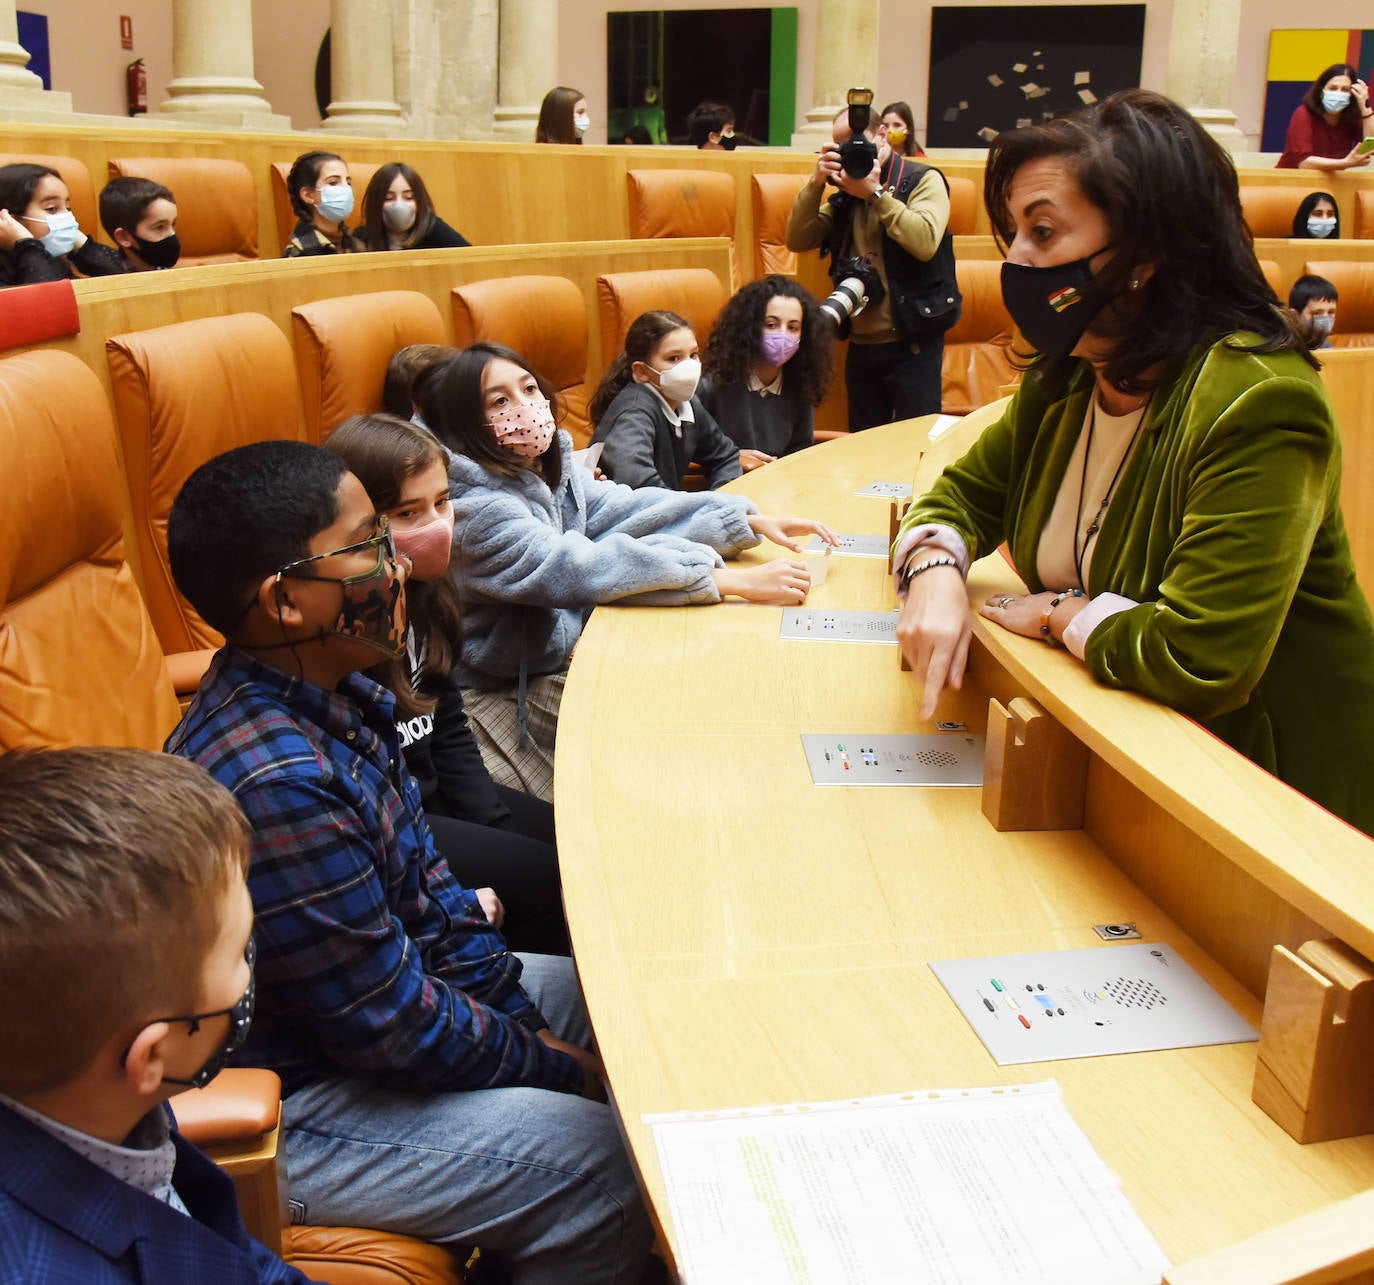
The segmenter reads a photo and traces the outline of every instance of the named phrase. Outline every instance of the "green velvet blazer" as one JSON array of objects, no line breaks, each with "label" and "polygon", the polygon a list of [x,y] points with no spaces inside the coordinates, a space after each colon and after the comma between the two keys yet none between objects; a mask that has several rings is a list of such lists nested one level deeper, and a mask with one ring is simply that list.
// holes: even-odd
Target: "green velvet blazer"
[{"label": "green velvet blazer", "polygon": [[[1237,350],[1255,337],[1242,334],[1197,349],[1163,378],[1148,408],[1142,436],[1106,514],[1094,550],[1087,589],[1092,596],[1111,591],[1139,604],[1104,621],[1090,635],[1084,660],[1098,682],[1145,694],[1187,714],[1256,762],[1370,834],[1374,829],[1374,621],[1356,578],[1340,504],[1340,442],[1329,401],[1317,373],[1295,352],[1261,356]],[[937,522],[959,531],[975,560],[1006,541],[1017,570],[1033,592],[1043,589],[1036,572],[1038,548],[1084,419],[1094,378],[1084,362],[1061,393],[1047,391],[1039,372],[1030,371],[1001,419],[911,507],[902,528]]]}]

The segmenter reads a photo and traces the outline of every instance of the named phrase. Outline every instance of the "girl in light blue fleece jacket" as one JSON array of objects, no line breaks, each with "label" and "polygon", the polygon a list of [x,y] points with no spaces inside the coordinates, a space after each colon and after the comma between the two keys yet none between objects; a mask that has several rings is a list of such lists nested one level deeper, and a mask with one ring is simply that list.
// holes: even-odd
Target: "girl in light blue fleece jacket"
[{"label": "girl in light blue fleece jacket", "polygon": [[764,517],[743,497],[713,493],[679,493],[657,488],[638,490],[595,478],[573,461],[571,438],[554,425],[555,390],[514,352],[497,344],[479,343],[422,373],[414,388],[414,401],[425,423],[450,451],[455,520],[453,572],[464,607],[464,635],[459,666],[465,706],[494,780],[551,799],[553,745],[564,673],[590,608],[605,603],[652,605],[711,604],[727,596],[784,606],[800,605],[809,589],[810,575],[803,561],[778,559],[744,568],[727,567],[724,562],[764,538],[798,552],[795,537],[816,534],[831,544],[839,541],[825,524],[805,519]]}]

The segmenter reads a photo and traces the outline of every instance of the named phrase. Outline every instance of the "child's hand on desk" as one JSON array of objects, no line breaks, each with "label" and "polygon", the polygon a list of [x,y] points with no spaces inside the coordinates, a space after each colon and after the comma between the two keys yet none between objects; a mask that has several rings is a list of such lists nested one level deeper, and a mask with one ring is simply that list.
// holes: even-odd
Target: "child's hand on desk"
[{"label": "child's hand on desk", "polygon": [[538,1038],[549,1047],[566,1054],[578,1062],[583,1071],[583,1084],[580,1095],[592,1100],[606,1102],[606,1093],[603,1081],[605,1073],[604,1065],[598,1056],[576,1045],[560,1040],[546,1028],[536,1033]]},{"label": "child's hand on desk", "polygon": [[749,524],[756,534],[780,546],[800,553],[802,545],[790,537],[818,535],[824,543],[838,547],[841,543],[840,538],[824,523],[809,519],[793,517],[775,517],[759,514],[748,517]]},{"label": "child's hand on desk", "polygon": [[735,596],[753,602],[771,605],[796,606],[803,602],[810,587],[810,571],[804,563],[786,559],[776,559],[746,568],[725,567],[717,570],[714,574],[717,587],[722,597]]}]

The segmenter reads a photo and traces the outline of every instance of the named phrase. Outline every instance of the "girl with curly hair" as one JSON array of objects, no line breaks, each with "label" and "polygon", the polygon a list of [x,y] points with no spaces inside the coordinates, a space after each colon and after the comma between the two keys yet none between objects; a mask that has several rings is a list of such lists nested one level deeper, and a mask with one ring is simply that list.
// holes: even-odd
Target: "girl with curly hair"
[{"label": "girl with curly hair", "polygon": [[704,361],[705,378],[700,394],[703,404],[739,448],[741,467],[747,471],[814,443],[813,407],[823,401],[833,373],[832,345],[812,296],[792,279],[774,276],[745,285],[726,305],[709,336]]}]

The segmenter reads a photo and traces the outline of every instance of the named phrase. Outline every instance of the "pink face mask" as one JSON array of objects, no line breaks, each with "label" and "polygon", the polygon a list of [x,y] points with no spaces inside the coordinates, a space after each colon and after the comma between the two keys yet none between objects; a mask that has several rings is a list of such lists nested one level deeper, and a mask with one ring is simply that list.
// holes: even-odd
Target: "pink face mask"
[{"label": "pink face mask", "polygon": [[441,577],[448,568],[451,556],[454,524],[454,515],[450,512],[422,526],[406,530],[392,527],[396,548],[409,557],[412,564],[411,578],[417,581],[433,581]]},{"label": "pink face mask", "polygon": [[761,336],[760,348],[763,355],[768,363],[775,366],[781,366],[791,359],[799,349],[800,336],[783,331],[774,331],[764,331]]},{"label": "pink face mask", "polygon": [[537,458],[543,454],[553,440],[556,426],[550,404],[545,398],[534,401],[508,406],[492,413],[488,421],[499,445],[524,458]]}]

